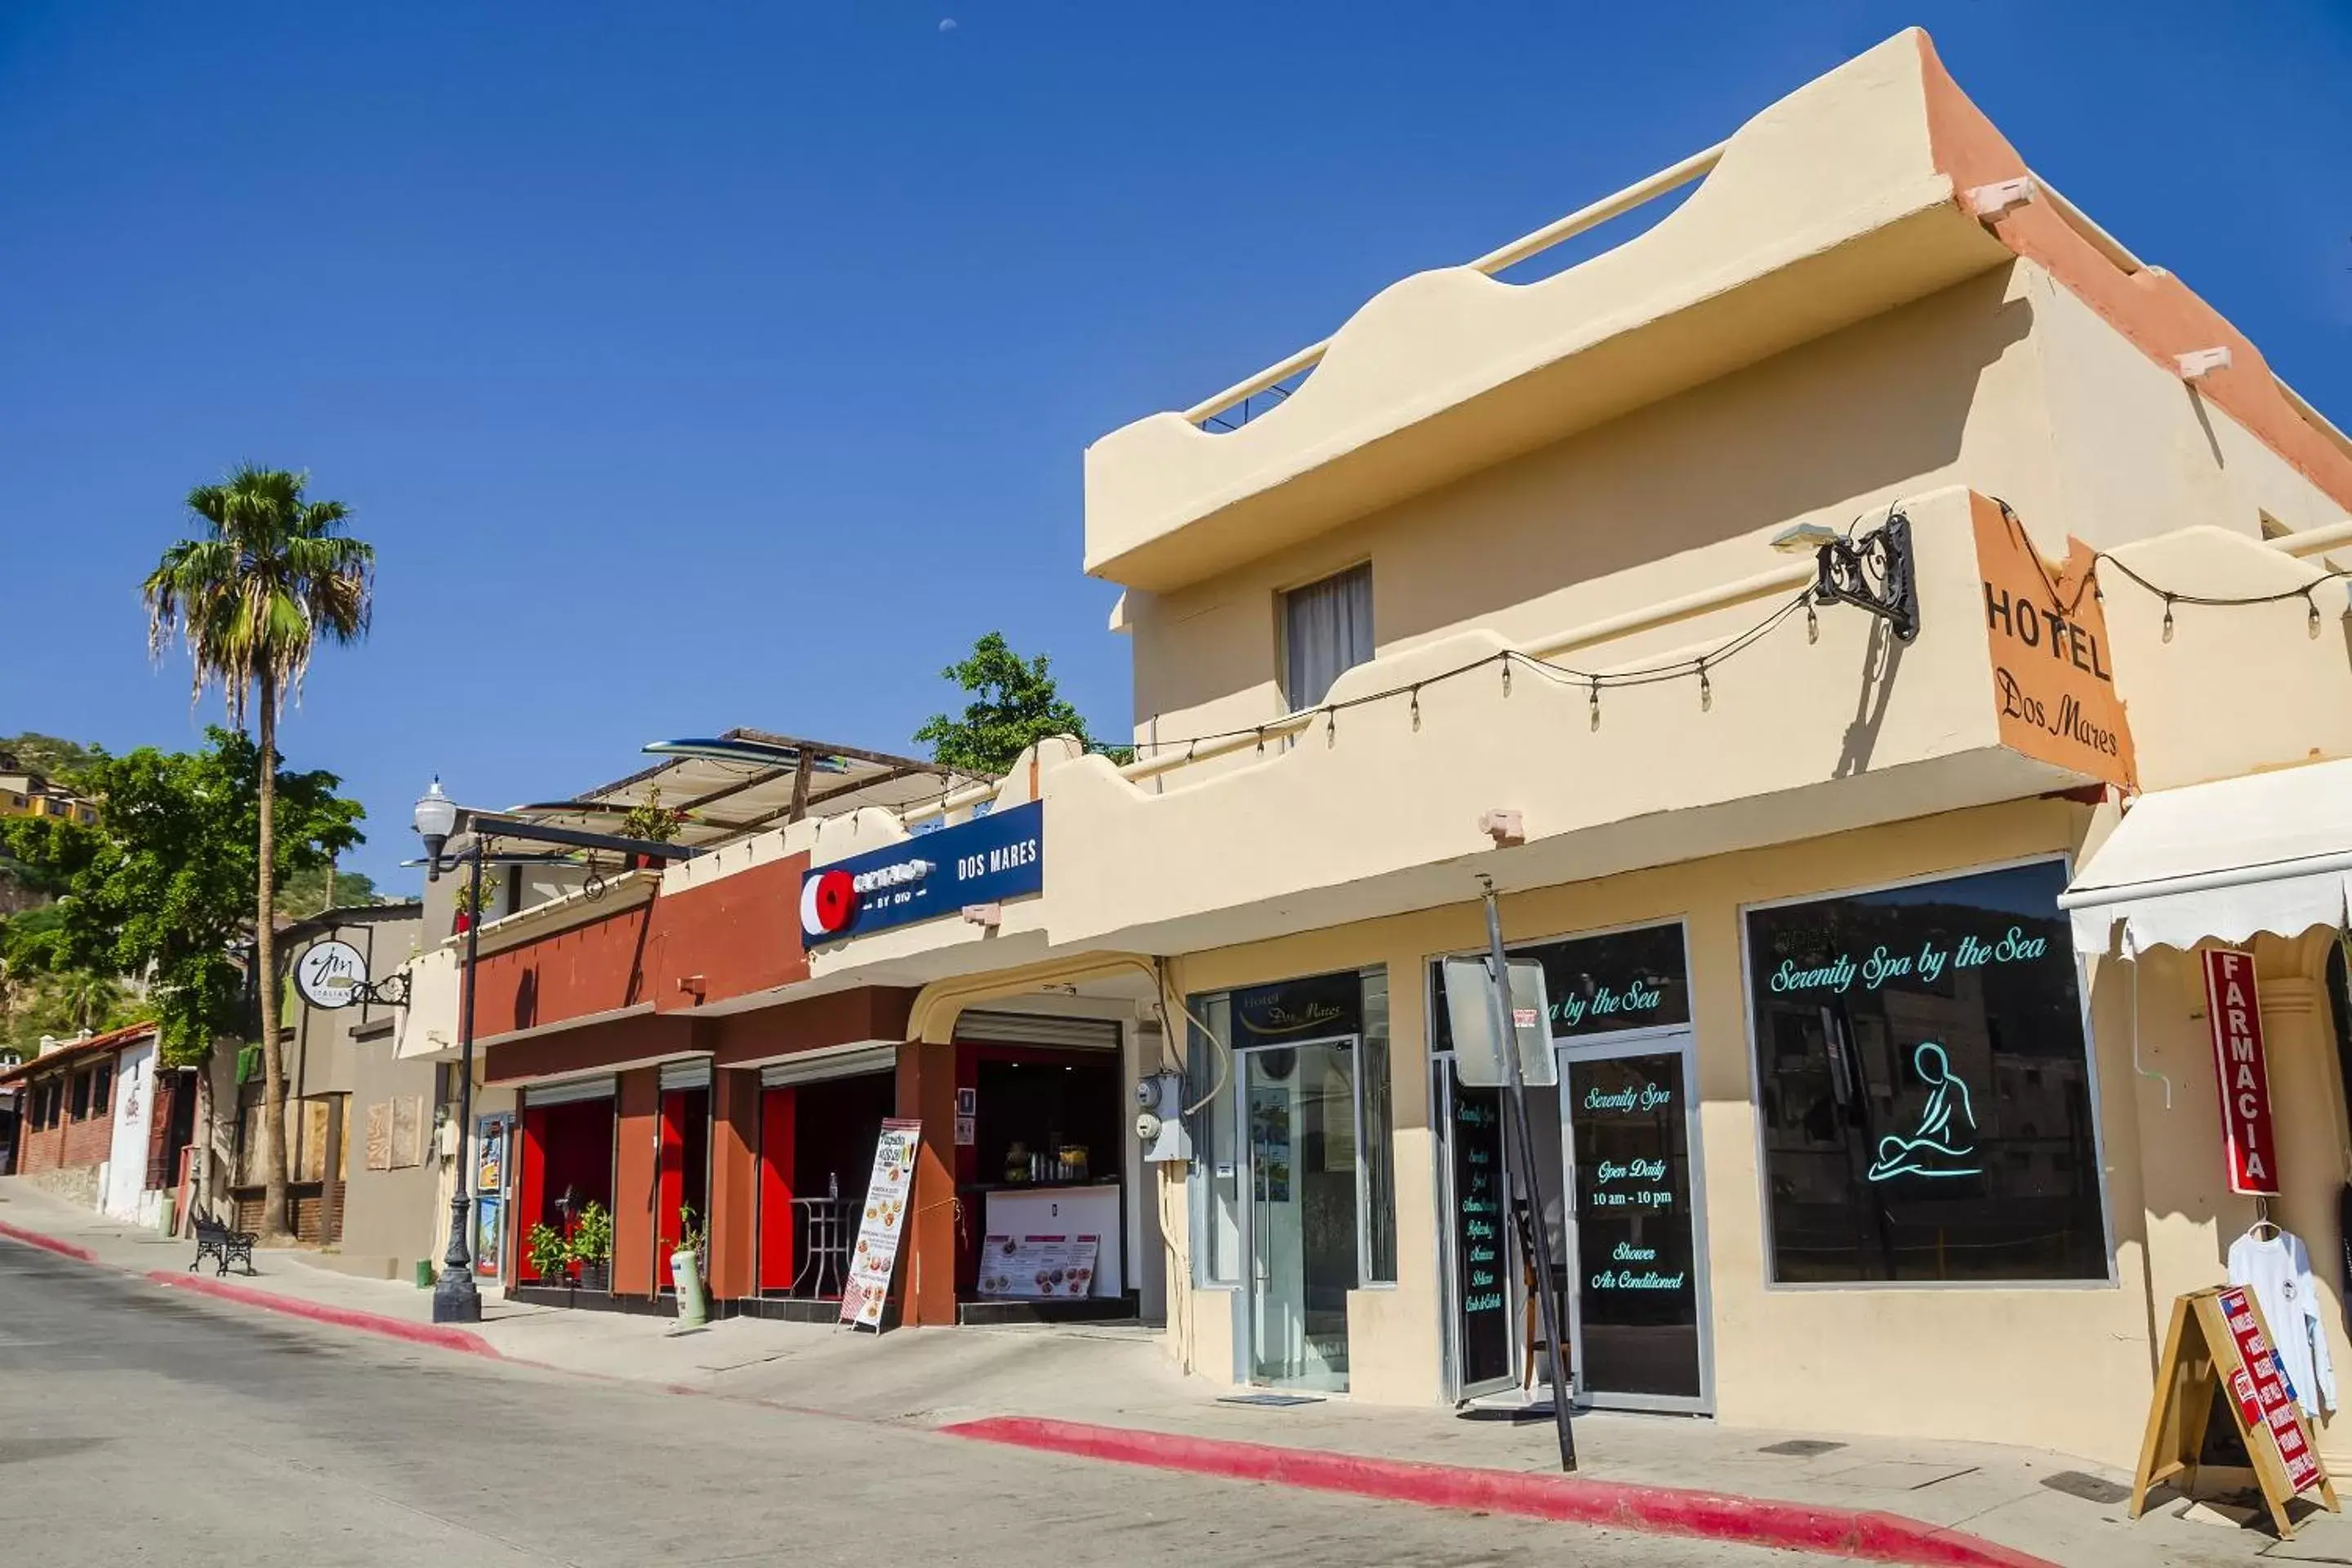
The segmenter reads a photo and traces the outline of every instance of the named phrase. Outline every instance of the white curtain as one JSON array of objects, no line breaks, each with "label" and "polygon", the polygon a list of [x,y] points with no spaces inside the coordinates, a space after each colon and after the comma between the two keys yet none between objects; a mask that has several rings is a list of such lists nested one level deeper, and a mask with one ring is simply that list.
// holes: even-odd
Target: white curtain
[{"label": "white curtain", "polygon": [[1372,658],[1373,643],[1370,566],[1367,563],[1292,591],[1285,595],[1286,699],[1293,711],[1320,704],[1341,672]]}]

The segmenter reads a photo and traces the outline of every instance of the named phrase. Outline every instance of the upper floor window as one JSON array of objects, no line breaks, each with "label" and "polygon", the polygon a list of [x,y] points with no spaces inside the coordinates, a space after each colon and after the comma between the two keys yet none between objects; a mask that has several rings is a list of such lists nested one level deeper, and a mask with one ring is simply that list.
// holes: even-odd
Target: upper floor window
[{"label": "upper floor window", "polygon": [[1373,654],[1371,565],[1365,563],[1282,594],[1286,701],[1293,712],[1320,704],[1341,672],[1370,659]]}]

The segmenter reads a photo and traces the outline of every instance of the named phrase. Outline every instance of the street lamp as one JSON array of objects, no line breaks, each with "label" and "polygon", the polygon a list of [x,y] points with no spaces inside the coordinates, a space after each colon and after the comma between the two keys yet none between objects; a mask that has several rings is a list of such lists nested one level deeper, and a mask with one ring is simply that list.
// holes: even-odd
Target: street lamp
[{"label": "street lamp", "polygon": [[[433,1321],[478,1323],[481,1316],[480,1298],[472,1269],[467,1230],[471,1204],[467,1178],[475,1027],[475,986],[480,920],[468,921],[463,972],[459,1047],[460,1061],[457,1165],[453,1180],[448,1245],[434,1292]],[[444,849],[456,826],[458,809],[443,792],[437,775],[415,806],[412,824],[425,844],[428,882],[436,879],[444,868]],[[469,847],[446,868],[469,865],[471,910],[480,910],[484,839],[478,828],[470,837]]]},{"label": "street lamp", "polygon": [[466,1230],[470,1205],[467,1178],[476,1013],[475,997],[484,862],[490,854],[490,828],[499,837],[667,862],[693,857],[700,851],[691,847],[604,834],[501,816],[485,820],[482,813],[469,813],[467,847],[453,858],[443,853],[458,823],[459,809],[443,792],[437,776],[415,806],[412,822],[425,846],[428,882],[461,865],[469,867],[469,903],[476,914],[466,929],[459,1039],[458,1165],[453,1184],[449,1243],[435,1291],[433,1316],[435,1322],[475,1322],[480,1320],[480,1301],[472,1268]]},{"label": "street lamp", "polygon": [[424,842],[426,857],[427,881],[437,880],[443,848],[455,828],[457,813],[456,805],[443,792],[439,779],[436,774],[425,794],[416,801],[413,814],[413,826]]}]

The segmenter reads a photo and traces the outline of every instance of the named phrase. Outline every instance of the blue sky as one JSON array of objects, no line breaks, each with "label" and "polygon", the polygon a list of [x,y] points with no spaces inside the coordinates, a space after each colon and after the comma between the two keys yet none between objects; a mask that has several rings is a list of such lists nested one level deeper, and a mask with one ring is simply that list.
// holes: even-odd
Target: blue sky
[{"label": "blue sky", "polygon": [[324,654],[284,739],[292,763],[337,770],[369,806],[374,837],[357,864],[384,880],[412,847],[407,804],[436,770],[459,797],[496,805],[562,794],[634,770],[643,742],[742,723],[890,750],[950,696],[937,672],[989,628],[1052,657],[1067,691],[1107,733],[1129,721],[1127,648],[1103,624],[1115,591],[1079,574],[1081,450],[1108,428],[1202,396],[1328,331],[1397,276],[1467,258],[1720,138],[1778,96],[1913,21],[1927,26],[1962,84],[2040,168],[2128,244],[2206,293],[2338,423],[2352,423],[2352,11],[2338,3],[1655,6],[1015,4],[1003,0],[271,6],[11,0],[0,14],[0,453],[13,502],[1,568],[0,734],[31,727],[123,747],[188,744],[218,707],[188,708],[184,663],[148,664],[135,584],[184,524],[178,498],[240,458],[308,469],[382,553],[376,634],[363,649]]}]

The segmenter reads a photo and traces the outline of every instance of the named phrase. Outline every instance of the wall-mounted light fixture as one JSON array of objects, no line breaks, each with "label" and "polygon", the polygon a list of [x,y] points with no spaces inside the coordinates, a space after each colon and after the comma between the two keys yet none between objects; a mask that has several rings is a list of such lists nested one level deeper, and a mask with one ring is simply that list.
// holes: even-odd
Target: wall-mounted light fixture
[{"label": "wall-mounted light fixture", "polygon": [[1906,644],[1916,638],[1919,626],[1915,563],[1906,516],[1893,507],[1882,525],[1858,537],[1846,536],[1818,523],[1798,524],[1780,532],[1771,541],[1774,549],[1791,554],[1813,553],[1817,563],[1817,579],[1812,594],[1815,604],[1847,603],[1886,619],[1897,640]]}]

